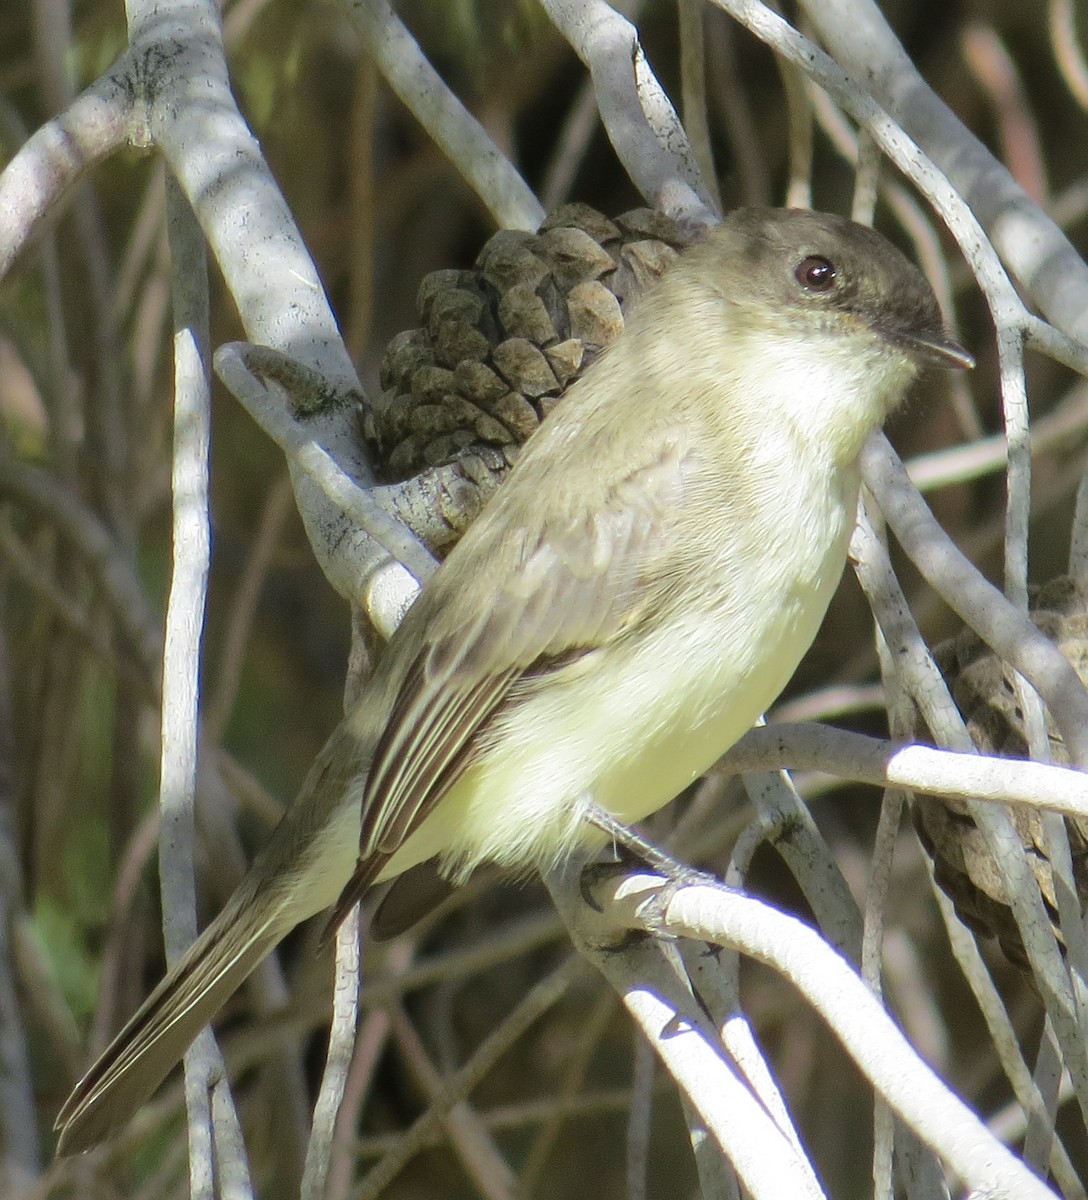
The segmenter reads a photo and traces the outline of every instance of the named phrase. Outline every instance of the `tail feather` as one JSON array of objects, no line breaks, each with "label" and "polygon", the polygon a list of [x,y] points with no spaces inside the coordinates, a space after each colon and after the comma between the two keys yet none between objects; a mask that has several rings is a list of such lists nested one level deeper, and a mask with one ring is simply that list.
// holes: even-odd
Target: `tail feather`
[{"label": "tail feather", "polygon": [[294,926],[332,904],[351,877],[358,856],[361,782],[372,754],[373,736],[345,722],[331,735],[304,782],[300,795],[284,816],[227,905],[145,1001],[73,1090],[57,1116],[58,1155],[89,1149],[120,1130],[178,1062],[197,1035],[261,961]]},{"label": "tail feather", "polygon": [[197,1035],[291,927],[276,919],[255,930],[241,913],[224,911],[153,991],[71,1093],[57,1117],[58,1155],[72,1154],[90,1148],[119,1131],[160,1084]]}]

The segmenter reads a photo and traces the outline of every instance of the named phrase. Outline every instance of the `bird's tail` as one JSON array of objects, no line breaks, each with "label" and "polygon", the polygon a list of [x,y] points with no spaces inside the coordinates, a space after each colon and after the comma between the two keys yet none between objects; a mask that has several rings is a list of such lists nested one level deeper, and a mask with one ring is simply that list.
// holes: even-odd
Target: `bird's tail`
[{"label": "bird's tail", "polygon": [[[142,1004],[71,1093],[57,1117],[58,1156],[88,1149],[118,1132],[149,1097],[187,1050],[191,1042],[291,927],[278,920],[270,921],[252,906],[239,912],[240,894],[236,896]],[[257,926],[254,919],[263,920],[263,927]]]},{"label": "bird's tail", "polygon": [[312,767],[298,799],[289,808],[225,907],[157,986],[72,1091],[57,1117],[58,1156],[88,1149],[119,1131],[183,1056],[191,1042],[271,950],[297,924],[332,904],[356,868],[360,823],[360,783],[370,759],[370,744],[341,725],[333,734]]}]

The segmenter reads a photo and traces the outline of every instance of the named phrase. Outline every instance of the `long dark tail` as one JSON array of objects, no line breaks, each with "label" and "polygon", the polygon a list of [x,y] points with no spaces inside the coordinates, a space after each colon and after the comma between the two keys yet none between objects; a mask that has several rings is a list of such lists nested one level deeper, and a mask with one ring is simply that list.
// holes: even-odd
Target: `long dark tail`
[{"label": "long dark tail", "polygon": [[[279,920],[257,928],[254,921],[230,903],[153,991],[71,1093],[57,1117],[58,1155],[74,1153],[90,1148],[118,1132],[161,1083],[198,1034],[289,929]],[[250,907],[252,918],[261,917]]]},{"label": "long dark tail", "polygon": [[223,910],[159,984],[71,1092],[57,1117],[58,1155],[87,1150],[120,1130],[183,1056],[191,1042],[271,950],[297,924],[331,905],[351,876],[357,860],[360,822],[360,780],[370,759],[369,744],[341,724],[317,758],[295,803],[290,807]]}]

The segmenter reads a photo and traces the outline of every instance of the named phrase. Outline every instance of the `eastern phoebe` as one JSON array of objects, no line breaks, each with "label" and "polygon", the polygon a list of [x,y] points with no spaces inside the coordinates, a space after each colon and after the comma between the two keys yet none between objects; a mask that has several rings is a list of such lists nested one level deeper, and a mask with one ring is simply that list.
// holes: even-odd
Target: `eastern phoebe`
[{"label": "eastern phoebe", "polygon": [[599,835],[585,818],[590,804],[631,823],[659,808],[707,769],[779,695],[816,633],[843,569],[860,486],[855,459],[867,434],[883,422],[923,365],[965,368],[972,360],[945,332],[932,291],[920,272],[878,233],[840,217],[799,210],[742,209],[686,251],[635,307],[617,341],[573,387],[529,443],[508,479],[421,593],[381,656],[360,700],[324,746],[296,798],[226,907],[158,986],[75,1088],[58,1115],[59,1154],[87,1149],[122,1127],[251,970],[297,923],[339,901],[341,912],[368,887],[437,855],[444,873],[458,880],[484,859],[515,869],[546,866]]}]

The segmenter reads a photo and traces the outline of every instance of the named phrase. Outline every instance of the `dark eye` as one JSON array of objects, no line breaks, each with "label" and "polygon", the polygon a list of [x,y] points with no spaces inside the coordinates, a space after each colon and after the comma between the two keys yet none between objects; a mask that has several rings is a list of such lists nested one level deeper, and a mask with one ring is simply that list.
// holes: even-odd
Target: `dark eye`
[{"label": "dark eye", "polygon": [[801,261],[795,269],[794,274],[797,281],[805,290],[813,292],[827,292],[833,285],[837,275],[837,270],[829,260],[819,256],[808,256]]}]

